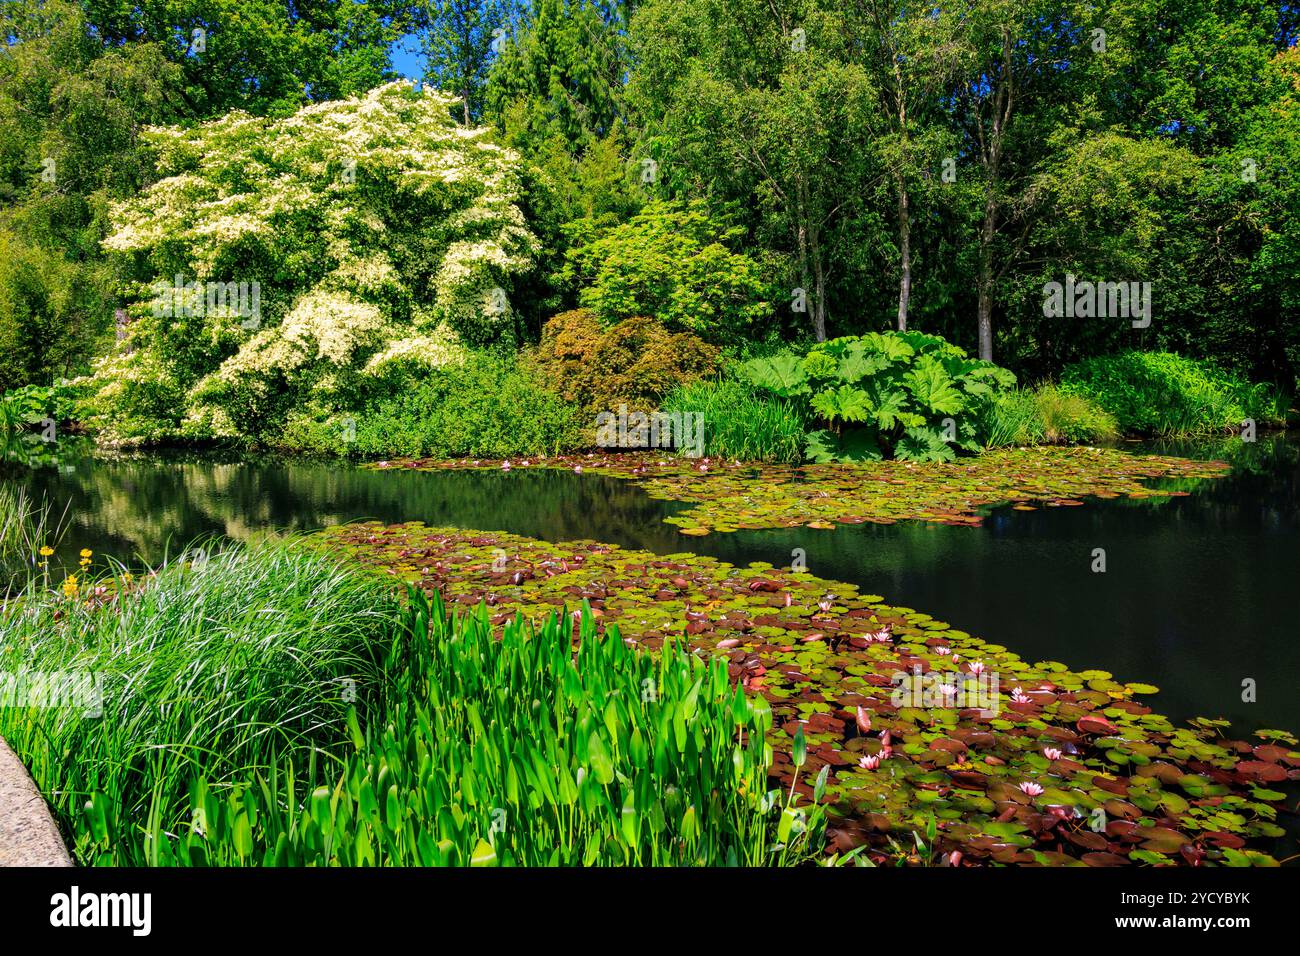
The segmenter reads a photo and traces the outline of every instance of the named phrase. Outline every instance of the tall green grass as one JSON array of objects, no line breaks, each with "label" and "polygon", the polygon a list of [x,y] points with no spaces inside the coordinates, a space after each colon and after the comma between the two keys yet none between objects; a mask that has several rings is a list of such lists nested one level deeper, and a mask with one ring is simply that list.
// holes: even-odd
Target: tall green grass
[{"label": "tall green grass", "polygon": [[87,716],[88,706],[45,706],[38,700],[0,708],[0,732],[24,761],[71,839],[75,854],[83,863],[138,863],[150,813],[170,827],[189,816],[189,782],[199,776],[219,786],[244,780],[288,754],[335,747],[346,738],[344,719],[354,687],[361,705],[382,679],[380,661],[401,609],[382,584],[331,557],[277,543],[250,549],[200,550],[159,570],[156,577],[131,584],[123,572],[98,595],[83,585],[74,593],[29,588],[0,612],[0,669],[11,681],[61,673],[99,682],[103,716]]},{"label": "tall green grass", "polygon": [[793,794],[766,790],[772,748],[763,739],[773,722],[767,701],[730,687],[725,658],[707,662],[673,645],[654,657],[628,648],[614,629],[601,641],[584,615],[579,650],[573,651],[569,628],[553,617],[538,629],[510,623],[497,640],[484,610],[453,621],[439,601],[413,592],[405,624],[387,655],[388,694],[381,718],[365,728],[351,720],[352,751],[342,764],[273,767],[241,787],[218,792],[200,780],[193,785],[194,817],[203,823],[172,832],[157,822],[151,828],[146,860],[152,864],[287,865],[756,865],[800,862],[821,852],[825,823],[821,807],[800,808]]},{"label": "tall green grass", "polygon": [[794,403],[757,392],[751,386],[732,380],[696,381],[675,390],[665,399],[662,410],[666,412],[698,413],[703,416],[706,453],[712,457],[724,457],[750,461],[797,463],[803,461],[808,420]]},{"label": "tall green grass", "polygon": [[[584,613],[576,652],[566,614],[537,628],[509,623],[498,640],[485,611],[454,620],[439,601],[411,591],[404,601],[381,581],[298,546],[269,542],[254,548],[202,551],[198,560],[171,563],[140,584],[120,573],[104,593],[49,594],[30,587],[0,615],[0,672],[102,675],[102,716],[69,705],[0,707],[0,730],[29,767],[83,863],[117,865],[745,865],[798,863],[821,854],[825,822],[821,805],[799,806],[796,790],[769,791],[771,711],[765,700],[730,685],[725,658],[708,661],[673,645],[654,656],[629,649],[613,628],[600,640]],[[797,766],[807,759],[801,734],[794,749]]]},{"label": "tall green grass", "polygon": [[55,514],[48,501],[34,501],[25,487],[4,482],[0,487],[0,599],[24,587],[39,575],[44,557],[40,552],[41,547],[55,548],[67,531],[66,512]]},{"label": "tall green grass", "polygon": [[1066,392],[1048,383],[1035,388],[1014,389],[998,395],[989,405],[983,425],[984,445],[989,448],[1017,445],[1072,443],[1092,443],[1119,438],[1119,429],[1114,417],[1088,398]]}]

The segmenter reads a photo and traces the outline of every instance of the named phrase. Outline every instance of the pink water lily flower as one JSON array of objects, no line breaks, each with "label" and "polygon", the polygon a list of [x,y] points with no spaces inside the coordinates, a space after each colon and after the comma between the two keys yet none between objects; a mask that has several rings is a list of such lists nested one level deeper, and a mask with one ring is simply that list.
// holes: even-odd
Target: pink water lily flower
[{"label": "pink water lily flower", "polygon": [[942,655],[946,655],[951,654],[951,648],[944,646],[935,648],[936,653]]},{"label": "pink water lily flower", "polygon": [[1053,761],[1058,760],[1062,757],[1062,752],[1059,748],[1047,747],[1044,750],[1044,754],[1046,758]]},{"label": "pink water lily flower", "polygon": [[511,470],[511,462],[507,460],[502,463],[501,467],[503,471],[507,471]]},{"label": "pink water lily flower", "polygon": [[971,661],[969,664],[970,672],[978,676],[984,672],[985,666],[982,661]]},{"label": "pink water lily flower", "polygon": [[1040,796],[1044,791],[1044,787],[1032,781],[1027,781],[1019,784],[1019,789],[1026,794],[1032,797]]},{"label": "pink water lily flower", "polygon": [[1019,703],[1026,703],[1031,702],[1031,698],[1023,692],[1023,690],[1019,686],[1013,688],[1012,697],[1012,701]]},{"label": "pink water lily flower", "polygon": [[581,474],[583,471],[583,467],[580,465],[576,465],[573,469],[575,473]]},{"label": "pink water lily flower", "polygon": [[863,755],[859,761],[859,766],[863,769],[870,770],[874,770],[878,768],[880,763],[881,758],[876,755]]},{"label": "pink water lily flower", "polygon": [[828,596],[821,598],[818,602],[818,607],[824,612],[829,612],[833,605],[832,599]]}]

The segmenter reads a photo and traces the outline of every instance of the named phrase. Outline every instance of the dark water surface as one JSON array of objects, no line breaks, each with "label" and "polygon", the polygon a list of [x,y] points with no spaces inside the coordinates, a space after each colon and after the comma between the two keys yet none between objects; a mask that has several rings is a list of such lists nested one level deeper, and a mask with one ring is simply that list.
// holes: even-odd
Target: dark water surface
[{"label": "dark water surface", "polygon": [[[1198,715],[1231,718],[1244,731],[1265,726],[1300,731],[1300,614],[1300,441],[1277,436],[1257,442],[1132,447],[1196,457],[1226,457],[1235,464],[1230,477],[1196,484],[1188,498],[1090,501],[1079,507],[1024,512],[993,508],[983,528],[966,528],[920,523],[729,533],[689,539],[661,520],[686,505],[653,501],[633,482],[570,472],[517,469],[509,473],[366,471],[338,463],[186,452],[107,456],[69,454],[53,467],[5,471],[3,480],[23,482],[67,511],[70,528],[60,555],[74,564],[81,547],[134,564],[153,563],[205,535],[245,540],[269,529],[310,530],[363,517],[506,531],[556,541],[586,538],[662,553],[690,551],[741,564],[759,560],[788,566],[794,548],[804,549],[811,573],[856,584],[896,605],[913,607],[1034,660],[1058,660],[1075,669],[1096,668],[1162,688],[1151,704],[1176,720]],[[1106,573],[1090,570],[1097,547],[1106,550]],[[1256,702],[1243,702],[1243,680],[1256,681]]]}]

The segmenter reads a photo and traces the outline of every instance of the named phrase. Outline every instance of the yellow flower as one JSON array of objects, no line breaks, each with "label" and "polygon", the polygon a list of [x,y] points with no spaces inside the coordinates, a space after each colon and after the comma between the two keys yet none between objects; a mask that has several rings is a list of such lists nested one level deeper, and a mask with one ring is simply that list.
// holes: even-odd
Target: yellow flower
[{"label": "yellow flower", "polygon": [[40,555],[44,557],[49,557],[54,553],[53,549],[48,546],[42,546],[39,550]]},{"label": "yellow flower", "polygon": [[76,575],[70,575],[64,581],[62,588],[65,597],[71,598],[77,595],[79,588],[79,584]]},{"label": "yellow flower", "polygon": [[89,559],[93,555],[93,551],[89,549],[81,549],[80,556],[84,559]]}]

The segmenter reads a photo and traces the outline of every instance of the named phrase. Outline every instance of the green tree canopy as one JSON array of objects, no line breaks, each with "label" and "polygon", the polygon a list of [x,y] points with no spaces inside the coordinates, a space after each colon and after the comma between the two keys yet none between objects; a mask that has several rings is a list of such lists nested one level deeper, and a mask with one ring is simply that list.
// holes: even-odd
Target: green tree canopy
[{"label": "green tree canopy", "polygon": [[753,259],[728,247],[743,235],[743,229],[727,228],[709,217],[701,203],[652,202],[628,221],[585,244],[574,247],[569,254],[568,273],[580,286],[579,301],[607,323],[642,315],[657,319],[673,331],[691,332],[711,342],[736,343],[749,333],[753,324],[770,314],[770,305],[764,300],[768,287],[762,267]]}]

